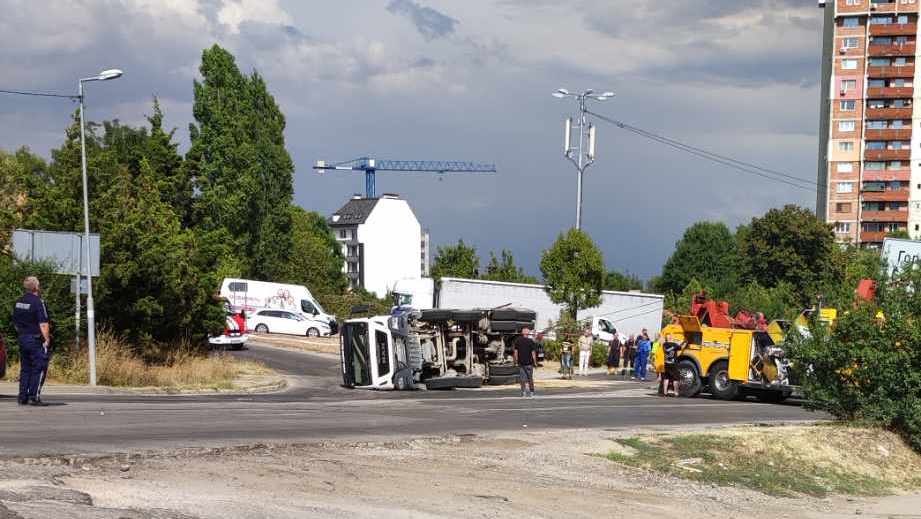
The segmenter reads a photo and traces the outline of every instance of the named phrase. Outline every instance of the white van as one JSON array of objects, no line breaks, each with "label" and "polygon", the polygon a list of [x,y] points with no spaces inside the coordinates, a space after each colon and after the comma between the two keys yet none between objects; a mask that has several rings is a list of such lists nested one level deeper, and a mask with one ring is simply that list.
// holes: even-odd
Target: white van
[{"label": "white van", "polygon": [[219,295],[228,301],[234,310],[243,309],[249,314],[261,309],[277,309],[299,314],[310,320],[316,320],[327,324],[330,335],[338,332],[338,324],[334,315],[328,315],[306,286],[230,278],[224,278]]}]

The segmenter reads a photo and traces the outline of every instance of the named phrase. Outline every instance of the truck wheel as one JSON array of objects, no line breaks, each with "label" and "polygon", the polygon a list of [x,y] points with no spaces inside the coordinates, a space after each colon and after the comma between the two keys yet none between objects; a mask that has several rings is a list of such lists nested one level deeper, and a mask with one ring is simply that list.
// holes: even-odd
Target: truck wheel
[{"label": "truck wheel", "polygon": [[683,397],[692,397],[697,395],[700,391],[702,387],[701,379],[696,366],[692,361],[685,359],[680,361],[677,366],[678,375],[677,386],[678,394]]},{"label": "truck wheel", "polygon": [[491,386],[500,385],[507,385],[516,384],[520,381],[517,374],[514,375],[490,376],[486,383]]},{"label": "truck wheel", "polygon": [[269,331],[268,327],[264,324],[260,324],[255,327],[255,332],[264,334],[269,333]]},{"label": "truck wheel", "polygon": [[311,337],[319,337],[320,335],[320,331],[316,328],[312,327],[307,330],[306,336]]},{"label": "truck wheel", "polygon": [[733,400],[739,396],[739,386],[729,378],[728,365],[728,360],[714,362],[709,371],[709,385],[711,394],[715,397],[724,400]]},{"label": "truck wheel", "polygon": [[489,374],[490,378],[494,377],[507,376],[513,375],[517,376],[519,372],[518,366],[514,365],[508,365],[499,364],[495,365],[489,365]]}]

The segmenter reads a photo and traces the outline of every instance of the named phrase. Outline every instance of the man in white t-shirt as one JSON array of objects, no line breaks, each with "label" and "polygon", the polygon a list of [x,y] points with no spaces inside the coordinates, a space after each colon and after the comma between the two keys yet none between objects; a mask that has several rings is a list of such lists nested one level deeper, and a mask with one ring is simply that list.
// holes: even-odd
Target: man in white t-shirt
[{"label": "man in white t-shirt", "polygon": [[583,333],[578,342],[579,348],[579,374],[585,377],[588,373],[588,368],[591,355],[593,340],[590,330],[586,329]]}]

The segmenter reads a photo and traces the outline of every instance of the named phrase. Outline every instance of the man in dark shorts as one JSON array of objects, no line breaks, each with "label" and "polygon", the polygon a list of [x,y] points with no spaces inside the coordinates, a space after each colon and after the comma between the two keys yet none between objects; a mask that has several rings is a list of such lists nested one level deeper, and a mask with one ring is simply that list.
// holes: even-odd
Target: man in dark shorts
[{"label": "man in dark shorts", "polygon": [[521,387],[521,397],[532,397],[534,392],[533,373],[533,369],[537,362],[537,347],[533,340],[529,339],[530,329],[526,327],[521,329],[521,336],[514,340],[514,345],[513,355],[516,363],[519,367],[519,380]]},{"label": "man in dark shorts", "polygon": [[668,335],[662,348],[664,360],[663,389],[659,394],[663,396],[677,396],[677,382],[678,378],[677,367],[677,354],[680,348],[679,344],[675,342],[673,336]]}]

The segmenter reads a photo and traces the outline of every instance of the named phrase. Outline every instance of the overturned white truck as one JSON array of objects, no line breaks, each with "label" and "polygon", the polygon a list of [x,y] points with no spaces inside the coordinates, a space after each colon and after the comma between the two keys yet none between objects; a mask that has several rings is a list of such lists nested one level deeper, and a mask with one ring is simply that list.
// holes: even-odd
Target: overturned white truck
[{"label": "overturned white truck", "polygon": [[513,342],[524,327],[533,328],[536,315],[532,310],[512,308],[492,309],[395,309],[393,315],[351,319],[343,324],[340,334],[340,351],[343,385],[352,388],[377,389],[414,389],[423,385],[428,389],[475,388],[484,384],[499,385],[517,382],[518,370],[513,359]]}]

